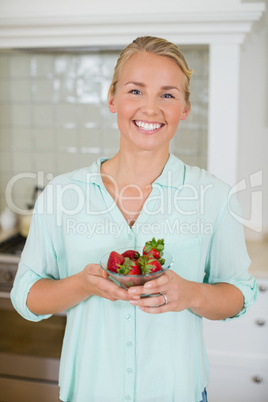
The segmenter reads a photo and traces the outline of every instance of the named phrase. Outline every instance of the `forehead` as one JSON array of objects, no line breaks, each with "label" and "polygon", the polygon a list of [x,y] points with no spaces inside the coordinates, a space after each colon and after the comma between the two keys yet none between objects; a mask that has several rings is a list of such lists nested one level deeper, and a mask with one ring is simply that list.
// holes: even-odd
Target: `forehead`
[{"label": "forehead", "polygon": [[180,84],[184,79],[184,75],[177,63],[169,57],[165,56],[156,55],[148,52],[139,52],[131,56],[124,65],[121,71],[119,79],[120,83],[125,83],[129,81],[129,80],[133,81],[142,82],[146,81],[147,82],[155,81],[162,85]]}]

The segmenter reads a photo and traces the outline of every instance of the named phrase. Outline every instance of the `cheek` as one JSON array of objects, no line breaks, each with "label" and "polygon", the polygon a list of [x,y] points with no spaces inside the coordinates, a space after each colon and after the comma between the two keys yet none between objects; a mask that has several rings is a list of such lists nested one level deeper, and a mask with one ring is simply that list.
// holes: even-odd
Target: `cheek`
[{"label": "cheek", "polygon": [[118,104],[117,113],[118,120],[119,119],[128,119],[132,120],[133,116],[134,118],[136,108],[135,107],[131,102],[120,102],[120,104]]},{"label": "cheek", "polygon": [[181,107],[173,106],[173,107],[168,109],[166,112],[166,117],[170,124],[172,124],[177,125],[180,121],[183,112],[183,108]]}]

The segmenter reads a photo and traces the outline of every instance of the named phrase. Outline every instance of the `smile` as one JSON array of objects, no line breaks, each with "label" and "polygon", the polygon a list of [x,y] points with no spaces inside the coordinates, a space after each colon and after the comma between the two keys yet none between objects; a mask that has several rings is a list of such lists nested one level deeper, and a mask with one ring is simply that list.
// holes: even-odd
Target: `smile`
[{"label": "smile", "polygon": [[154,122],[150,123],[142,121],[135,120],[133,121],[136,126],[143,131],[150,132],[154,132],[161,128],[165,124]]}]

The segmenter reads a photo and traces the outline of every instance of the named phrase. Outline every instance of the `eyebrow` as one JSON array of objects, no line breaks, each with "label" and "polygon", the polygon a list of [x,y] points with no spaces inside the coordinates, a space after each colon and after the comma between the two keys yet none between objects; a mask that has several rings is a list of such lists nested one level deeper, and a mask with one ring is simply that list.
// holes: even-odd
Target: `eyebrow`
[{"label": "eyebrow", "polygon": [[[133,81],[125,83],[125,85],[131,84],[142,87],[146,87],[147,86],[143,83],[139,82],[134,82]],[[175,89],[179,91],[180,92],[181,92],[179,88],[174,86],[170,86],[168,85],[166,86],[162,86],[161,89],[168,90]]]}]

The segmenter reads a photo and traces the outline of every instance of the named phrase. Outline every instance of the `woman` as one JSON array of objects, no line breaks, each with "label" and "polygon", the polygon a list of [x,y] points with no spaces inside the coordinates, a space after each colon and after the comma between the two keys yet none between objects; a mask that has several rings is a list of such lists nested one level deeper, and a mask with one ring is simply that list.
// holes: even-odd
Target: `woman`
[{"label": "woman", "polygon": [[[175,45],[161,38],[141,37],[125,48],[118,59],[109,93],[109,108],[112,113],[116,113],[120,135],[120,149],[112,159],[101,158],[90,167],[59,176],[52,181],[37,201],[31,227],[11,296],[14,306],[26,319],[37,321],[67,309],[67,323],[61,360],[60,377],[60,396],[63,401],[82,402],[117,402],[126,400],[140,402],[193,402],[206,401],[206,388],[208,384],[208,366],[202,332],[202,317],[221,320],[241,316],[256,299],[257,289],[255,281],[247,271],[250,263],[245,246],[243,229],[233,216],[240,213],[240,207],[230,192],[230,187],[205,171],[185,164],[169,153],[169,143],[174,136],[180,121],[186,119],[190,109],[189,88],[191,73],[182,54]],[[141,286],[125,290],[110,281],[98,263],[103,254],[118,248],[132,249],[154,237],[164,238],[166,250],[174,256],[174,266],[159,278]],[[147,292],[163,294],[156,297],[139,298]]]}]

